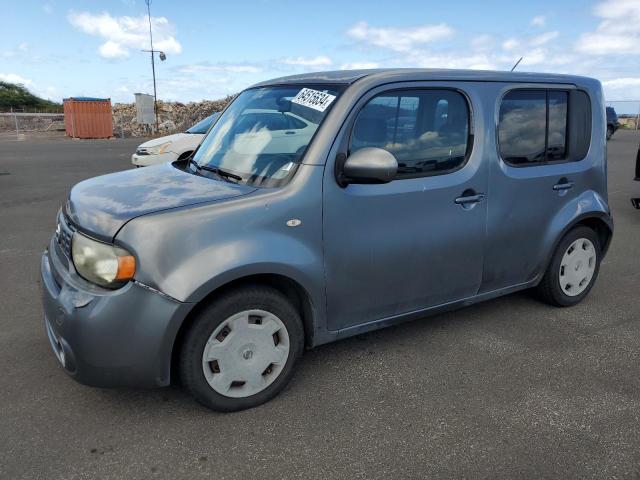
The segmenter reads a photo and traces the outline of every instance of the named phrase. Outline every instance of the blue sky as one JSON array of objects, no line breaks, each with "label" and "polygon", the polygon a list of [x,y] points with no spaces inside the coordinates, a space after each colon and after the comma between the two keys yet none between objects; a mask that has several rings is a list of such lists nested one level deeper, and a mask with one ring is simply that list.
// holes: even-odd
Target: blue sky
[{"label": "blue sky", "polygon": [[[167,60],[157,65],[159,99],[185,101],[219,98],[264,79],[306,71],[367,67],[426,67],[508,69],[521,56],[525,56],[518,70],[584,74],[602,80],[608,100],[640,99],[640,0],[584,0],[523,2],[503,1],[465,1],[431,2],[422,0],[309,2],[289,0],[180,1],[153,0],[152,9],[155,48],[166,51]],[[57,101],[66,96],[107,96],[116,101],[133,101],[133,92],[152,92],[150,60],[140,49],[148,48],[148,27],[144,0],[121,0],[103,1],[26,0],[7,2],[3,9],[3,34],[0,41],[0,79],[23,83],[37,93]]]}]

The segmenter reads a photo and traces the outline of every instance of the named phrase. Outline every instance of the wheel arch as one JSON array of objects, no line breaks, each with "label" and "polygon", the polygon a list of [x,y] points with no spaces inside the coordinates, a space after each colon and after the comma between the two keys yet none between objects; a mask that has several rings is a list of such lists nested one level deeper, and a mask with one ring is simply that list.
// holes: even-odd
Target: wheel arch
[{"label": "wheel arch", "polygon": [[[588,227],[595,231],[598,236],[600,244],[602,256],[606,255],[613,235],[613,227],[600,216],[593,216],[587,216],[579,220],[571,225],[567,232],[571,229],[579,225],[583,225]],[[566,232],[562,235],[566,234]]]},{"label": "wheel arch", "polygon": [[558,246],[567,233],[574,228],[578,226],[585,226],[595,231],[600,242],[601,252],[601,258],[604,258],[608,250],[613,234],[613,224],[610,216],[606,212],[593,211],[582,214],[573,219],[557,236],[547,256],[544,266],[536,284],[542,278],[548,267]]},{"label": "wheel arch", "polygon": [[299,282],[286,275],[273,273],[258,273],[240,277],[229,281],[216,287],[199,300],[187,314],[183,320],[173,341],[171,352],[171,378],[173,383],[178,370],[177,365],[180,354],[181,345],[185,335],[199,313],[207,303],[229,291],[249,285],[258,285],[269,286],[277,290],[289,299],[300,314],[303,325],[304,341],[305,347],[313,346],[313,336],[315,328],[317,314],[310,294]]}]

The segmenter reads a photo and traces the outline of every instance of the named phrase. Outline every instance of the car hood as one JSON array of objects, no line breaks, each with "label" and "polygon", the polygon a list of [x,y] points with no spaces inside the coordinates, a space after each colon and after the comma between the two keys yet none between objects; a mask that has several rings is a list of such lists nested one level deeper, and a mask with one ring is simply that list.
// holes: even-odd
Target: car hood
[{"label": "car hood", "polygon": [[191,134],[183,133],[177,133],[175,134],[169,135],[153,139],[141,144],[138,148],[147,148],[152,147],[163,144],[167,142],[176,142],[191,136]]},{"label": "car hood", "polygon": [[72,188],[65,209],[66,214],[73,224],[100,239],[111,241],[123,225],[136,217],[169,209],[233,198],[253,192],[257,188],[244,185],[238,185],[219,180],[194,175],[175,168],[170,163],[155,166],[124,171],[97,177],[80,182]]}]

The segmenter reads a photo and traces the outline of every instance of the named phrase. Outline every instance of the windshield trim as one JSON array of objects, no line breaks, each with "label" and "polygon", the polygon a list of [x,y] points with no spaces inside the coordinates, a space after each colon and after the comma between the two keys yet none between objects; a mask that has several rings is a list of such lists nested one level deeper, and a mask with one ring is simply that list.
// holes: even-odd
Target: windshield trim
[{"label": "windshield trim", "polygon": [[[315,140],[336,102],[335,100],[327,108],[324,113],[324,117],[311,137],[304,152],[294,164],[289,173],[285,177],[278,179],[257,175],[247,175],[246,172],[241,172],[227,167],[225,170],[243,178],[239,183],[255,188],[278,188],[288,184],[295,175],[299,168],[299,166],[303,164],[309,148]],[[349,85],[344,83],[330,83],[302,82],[296,83],[288,82],[286,83],[262,84],[250,87],[243,90],[220,112],[218,117],[214,122],[206,135],[209,135],[211,129],[225,113],[228,108],[244,93],[248,91],[257,90],[268,88],[305,88],[326,89],[330,88],[336,90],[336,97],[339,98]],[[201,164],[194,161],[193,163],[201,167],[208,164]],[[188,170],[195,174],[199,173],[193,170],[188,166]],[[206,136],[201,143],[201,144],[206,140]]]}]

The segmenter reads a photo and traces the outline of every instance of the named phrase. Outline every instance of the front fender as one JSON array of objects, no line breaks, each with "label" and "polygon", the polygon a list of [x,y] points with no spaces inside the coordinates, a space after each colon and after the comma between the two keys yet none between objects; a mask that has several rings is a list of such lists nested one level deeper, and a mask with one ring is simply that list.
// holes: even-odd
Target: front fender
[{"label": "front fender", "polygon": [[270,234],[252,238],[240,238],[226,244],[213,245],[183,260],[166,278],[165,286],[186,302],[199,302],[214,290],[235,280],[254,275],[265,274],[272,274],[284,276],[297,283],[308,292],[316,304],[321,301],[314,293],[323,291],[322,285],[317,282],[324,277],[322,259],[319,252],[315,252],[306,245],[295,238],[280,234]]},{"label": "front fender", "polygon": [[300,285],[308,293],[313,304],[319,306],[324,305],[324,271],[322,237],[321,167],[301,165],[292,182],[282,189],[259,189],[251,193],[217,202],[164,211],[157,214],[144,215],[127,223],[118,234],[116,242],[135,254],[137,262],[136,280],[160,291],[182,302],[198,302],[222,285],[247,276],[262,274],[272,274],[284,276]]}]

